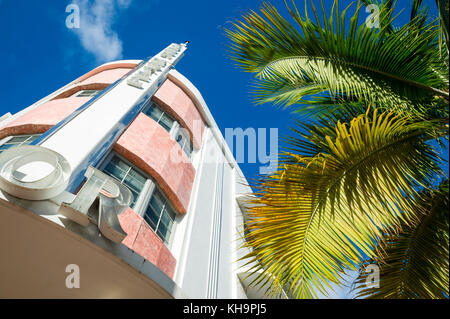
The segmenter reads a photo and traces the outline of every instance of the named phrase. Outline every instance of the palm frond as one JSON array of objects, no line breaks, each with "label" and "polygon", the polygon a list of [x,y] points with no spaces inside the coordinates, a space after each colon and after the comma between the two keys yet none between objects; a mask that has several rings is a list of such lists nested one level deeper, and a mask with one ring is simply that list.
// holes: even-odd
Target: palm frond
[{"label": "palm frond", "polygon": [[421,298],[425,299],[448,298],[449,294],[449,189],[448,179],[441,184],[439,189],[425,193],[423,197],[418,200],[418,206],[424,213],[418,220],[411,225],[404,225],[399,235],[387,238],[382,242],[380,251],[384,253],[367,263],[378,265],[380,270],[379,281],[366,285],[369,274],[363,271],[355,284],[357,292],[356,297],[377,298],[391,298],[412,299]]},{"label": "palm frond", "polygon": [[413,0],[412,3],[411,13],[410,16],[410,20],[414,20],[420,12],[420,8],[423,2],[423,0]]},{"label": "palm frond", "polygon": [[401,231],[402,223],[410,224],[416,218],[412,206],[420,188],[426,187],[439,169],[436,164],[437,156],[429,145],[423,142],[423,137],[430,133],[431,127],[427,122],[411,122],[408,117],[368,110],[366,114],[362,114],[351,120],[349,125],[338,120],[322,121],[320,125],[312,124],[300,124],[295,131],[298,137],[291,137],[289,147],[282,158],[279,172],[261,179],[254,187],[256,198],[248,204],[253,205],[249,210],[245,226],[248,231],[245,246],[252,249],[243,259],[253,266],[252,271],[265,273],[259,279],[270,285],[266,278],[273,278],[276,283],[288,290],[289,296],[297,298],[313,298],[317,290],[325,294],[325,287],[340,281],[344,269],[357,269],[359,264],[368,257],[375,257],[376,242],[383,236],[396,234]]},{"label": "palm frond", "polygon": [[391,33],[389,32],[393,32],[393,28],[391,23],[392,21],[392,16],[393,10],[392,10],[395,5],[394,0],[361,0],[361,1],[366,7],[367,8],[371,5],[375,5],[379,8],[385,7],[383,8],[385,9],[380,12],[380,22],[385,23],[384,27],[386,28],[386,32]]},{"label": "palm frond", "polygon": [[[364,100],[360,100],[352,96],[338,95],[334,96],[327,94],[318,94],[304,99],[300,99],[297,103],[297,107],[293,108],[291,113],[306,117],[321,118],[326,118],[334,113],[342,111],[343,116],[352,110],[352,114],[355,116],[364,112],[370,104],[381,111],[393,111],[406,113],[420,121],[429,120],[436,124],[436,129],[440,130],[444,129],[447,133],[449,129],[442,126],[443,120],[448,122],[449,114],[448,102],[444,99],[437,97],[432,98],[422,103],[417,103],[414,105],[405,105],[401,110],[396,108],[385,107],[381,104],[375,103],[371,104]],[[436,121],[436,119],[441,119],[441,121]]]},{"label": "palm frond", "polygon": [[436,0],[436,4],[438,8],[439,12],[439,23],[440,27],[439,42],[441,50],[444,46],[444,42],[447,54],[448,54],[449,48],[449,0]]},{"label": "palm frond", "polygon": [[[338,95],[353,96],[360,100],[400,109],[410,107],[421,101],[427,101],[436,95],[448,98],[448,81],[441,76],[447,72],[441,62],[437,46],[438,27],[436,23],[429,23],[421,27],[416,20],[393,32],[387,32],[388,21],[382,21],[380,29],[368,27],[365,23],[358,25],[361,3],[357,4],[354,14],[350,17],[349,30],[345,29],[348,11],[351,5],[339,13],[339,2],[336,1],[328,17],[322,4],[322,20],[313,3],[312,8],[315,15],[314,21],[307,16],[303,19],[294,4],[294,10],[288,7],[296,26],[287,21],[273,6],[265,3],[261,9],[261,15],[253,12],[243,16],[243,20],[234,24],[236,30],[225,30],[231,42],[232,57],[242,69],[256,74],[255,99],[260,102],[272,102],[287,105],[295,104],[320,90],[333,96]],[[393,10],[387,4],[382,9],[381,19],[390,19]],[[411,32],[414,25],[421,33]]]},{"label": "palm frond", "polygon": [[361,101],[353,97],[343,96],[342,95],[332,96],[323,94],[314,96],[308,99],[298,101],[299,107],[293,109],[292,113],[295,114],[306,117],[310,116],[318,119],[323,118],[327,119],[338,114],[344,117],[351,116],[351,118],[358,116],[366,111],[370,104],[365,101]]}]

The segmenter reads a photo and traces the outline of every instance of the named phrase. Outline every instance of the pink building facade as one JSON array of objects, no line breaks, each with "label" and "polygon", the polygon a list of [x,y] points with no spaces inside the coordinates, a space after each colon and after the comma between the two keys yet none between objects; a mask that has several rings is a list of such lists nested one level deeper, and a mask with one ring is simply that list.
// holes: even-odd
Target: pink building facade
[{"label": "pink building facade", "polygon": [[[80,265],[80,276],[94,276],[98,279],[73,290],[56,283],[65,277],[62,271],[57,277],[43,270],[39,277],[31,279],[19,273],[13,273],[0,279],[0,295],[8,297],[35,297],[100,298],[108,296],[142,298],[246,298],[245,286],[239,276],[238,247],[242,239],[239,234],[242,217],[241,207],[236,199],[252,191],[245,186],[246,180],[228,149],[200,92],[182,75],[172,68],[179,59],[174,52],[172,61],[166,57],[165,50],[157,57],[164,62],[160,65],[138,60],[111,62],[96,68],[15,115],[3,116],[0,125],[0,155],[27,145],[49,149],[66,158],[72,169],[66,192],[71,196],[77,196],[89,177],[83,177],[88,166],[103,174],[114,183],[125,185],[132,195],[130,205],[117,215],[119,231],[124,236],[119,242],[111,242],[99,228],[100,222],[91,218],[88,226],[75,223],[65,215],[59,214],[61,205],[56,199],[20,199],[3,187],[0,196],[0,210],[4,236],[18,238],[24,223],[33,229],[35,222],[51,229],[46,232],[56,240],[46,244],[39,239],[13,247],[3,244],[0,248],[11,264],[0,269],[1,274],[11,270],[12,264],[31,263],[38,269],[43,269],[43,261],[52,264],[50,268],[72,264]],[[138,282],[131,289],[114,282],[117,276],[130,277],[130,282]],[[39,292],[35,289],[27,289],[27,285],[42,286],[51,282],[49,292]],[[89,262],[99,255],[105,257],[96,265]],[[55,253],[43,260],[38,255],[48,253],[47,249]],[[71,257],[68,249],[79,249]],[[3,182],[9,183],[8,176],[1,176]],[[104,116],[88,115],[105,111]],[[116,112],[118,121],[112,119]]]}]

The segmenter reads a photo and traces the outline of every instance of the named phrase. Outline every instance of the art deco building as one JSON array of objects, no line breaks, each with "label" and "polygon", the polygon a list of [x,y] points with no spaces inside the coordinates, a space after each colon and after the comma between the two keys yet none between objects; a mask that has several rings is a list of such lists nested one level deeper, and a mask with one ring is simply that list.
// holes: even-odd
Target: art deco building
[{"label": "art deco building", "polygon": [[0,118],[0,297],[5,298],[237,298],[258,297],[257,292],[248,289],[238,259],[240,255],[242,212],[239,198],[251,191],[214,120],[201,94],[191,82],[173,68],[186,50],[186,44],[173,44],[149,60],[126,60],[107,63],[94,69],[14,115],[7,114]]}]

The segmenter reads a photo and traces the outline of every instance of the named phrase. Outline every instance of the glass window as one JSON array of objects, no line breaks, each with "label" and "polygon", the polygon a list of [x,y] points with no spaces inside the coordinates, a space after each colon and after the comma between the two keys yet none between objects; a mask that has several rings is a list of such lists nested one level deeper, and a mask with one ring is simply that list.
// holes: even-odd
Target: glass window
[{"label": "glass window", "polygon": [[191,144],[189,136],[187,133],[185,129],[179,129],[176,136],[176,140],[185,153],[188,157],[189,158],[191,158],[192,153],[193,149],[192,142]]},{"label": "glass window", "polygon": [[129,188],[132,193],[133,199],[130,207],[134,208],[136,201],[143,188],[146,181],[146,177],[145,177],[137,171],[129,164],[122,160],[118,157],[114,155],[108,163],[103,170],[103,172],[112,177]]},{"label": "glass window", "polygon": [[[113,153],[113,156],[108,157],[107,161],[103,166],[102,171],[129,188],[133,195],[133,200],[130,207],[136,210],[137,213],[142,215],[144,219],[160,238],[168,245],[170,238],[176,214],[170,203],[161,190],[155,185],[152,187],[147,185],[155,182],[133,167],[130,163]],[[139,197],[139,205],[136,204]]]},{"label": "glass window", "polygon": [[82,90],[78,92],[77,92],[72,96],[76,97],[91,97],[96,95],[101,90]]},{"label": "glass window", "polygon": [[144,215],[144,218],[161,239],[167,244],[170,238],[172,226],[174,222],[176,215],[175,211],[172,208],[168,200],[159,190],[155,188],[147,208]]},{"label": "glass window", "polygon": [[164,127],[169,133],[175,120],[158,106],[158,105],[153,102],[151,102],[144,108],[142,112],[153,119],[163,127]]},{"label": "glass window", "polygon": [[6,149],[8,149],[12,147],[23,145],[27,145],[29,144],[38,138],[41,134],[33,134],[31,135],[20,135],[9,137],[6,138],[1,141],[0,142],[0,153]]}]

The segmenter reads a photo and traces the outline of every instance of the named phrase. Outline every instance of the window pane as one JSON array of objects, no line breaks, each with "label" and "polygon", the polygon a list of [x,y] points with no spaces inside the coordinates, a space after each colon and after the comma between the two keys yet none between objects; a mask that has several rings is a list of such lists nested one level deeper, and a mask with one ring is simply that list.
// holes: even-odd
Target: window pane
[{"label": "window pane", "polygon": [[[136,172],[132,169],[130,169],[127,174],[124,180],[124,183],[133,188],[139,191],[141,191],[144,185],[145,181],[145,178],[143,182],[142,179],[138,177],[138,173]],[[133,174],[137,176],[135,178],[133,175]]]},{"label": "window pane", "polygon": [[167,239],[167,240],[169,239],[165,237],[167,236],[169,232],[167,227],[160,223],[158,227],[157,234],[158,232],[163,240]]},{"label": "window pane", "polygon": [[156,226],[158,223],[159,217],[159,213],[158,215],[150,205],[146,210],[144,218],[145,216],[148,223],[149,222],[154,230],[156,230]]},{"label": "window pane", "polygon": [[129,177],[133,179],[138,184],[143,186],[145,184],[146,180],[146,178],[141,174],[135,170],[133,169],[132,168],[129,172],[127,177]]},{"label": "window pane", "polygon": [[121,182],[125,176],[126,172],[127,171],[125,171],[117,165],[115,165],[112,161],[105,167],[104,172],[111,176],[116,178],[119,182]]},{"label": "window pane", "polygon": [[153,102],[150,103],[142,112],[152,118],[168,131],[170,131],[174,121],[172,117],[162,110],[158,105]]},{"label": "window pane", "polygon": [[180,146],[189,158],[191,157],[192,149],[192,144],[191,144],[189,136],[186,136],[186,134],[183,130],[179,130],[181,131],[177,134],[176,140]]},{"label": "window pane", "polygon": [[139,197],[139,193],[135,191],[130,189],[130,190],[132,194],[132,200],[130,204],[130,207],[133,208],[134,208],[136,202],[138,197]]},{"label": "window pane", "polygon": [[169,230],[163,230],[158,229],[157,231],[157,235],[167,244],[169,241],[171,233]]},{"label": "window pane", "polygon": [[24,135],[22,136],[16,136],[10,139],[7,143],[10,144],[8,143],[14,144],[23,142],[30,138],[30,136],[28,135]]},{"label": "window pane", "polygon": [[170,130],[173,124],[174,120],[171,118],[166,114],[164,114],[161,119],[159,124],[164,127],[167,131],[171,131]]},{"label": "window pane", "polygon": [[158,189],[155,189],[152,196],[152,200],[155,200],[159,203],[161,203],[161,206],[164,204],[165,200],[164,196],[162,195]]},{"label": "window pane", "polygon": [[155,104],[152,104],[150,105],[144,109],[143,113],[149,116],[153,119],[158,122],[163,112],[162,111],[159,107],[155,106]]},{"label": "window pane", "polygon": [[144,215],[144,219],[153,230],[156,231],[156,227],[153,220],[149,218],[149,216],[148,215]]},{"label": "window pane", "polygon": [[128,187],[132,193],[133,199],[130,207],[133,208],[143,188],[147,178],[135,170],[130,165],[123,161],[117,156],[113,156],[109,162],[103,170],[104,172],[117,180],[121,183]]},{"label": "window pane", "polygon": [[94,96],[99,92],[101,91],[99,90],[82,90],[77,93],[75,93],[75,96],[78,97],[87,97]]},{"label": "window pane", "polygon": [[33,140],[37,139],[41,134],[34,134],[32,135],[22,135],[14,136],[7,141],[0,145],[0,153],[4,150],[9,148],[14,147],[21,145],[26,145],[30,144]]},{"label": "window pane", "polygon": [[165,225],[170,227],[172,225],[174,218],[175,220],[175,215],[171,209],[168,209],[166,204],[166,207],[161,217],[161,220]]},{"label": "window pane", "polygon": [[154,194],[151,199],[149,205],[150,203],[150,205],[158,216],[158,217],[160,216],[163,209],[164,204],[157,194]]},{"label": "window pane", "polygon": [[129,165],[116,156],[115,156],[111,159],[111,163],[113,163],[119,167],[124,171],[127,172],[130,167],[130,165]]},{"label": "window pane", "polygon": [[[170,204],[167,199],[164,195],[159,189],[155,189],[149,203],[146,213],[147,218],[146,218],[151,226],[156,232],[157,235],[167,244],[169,240],[171,232],[174,222],[176,216],[176,212],[171,208]],[[155,230],[155,224],[157,227]]]},{"label": "window pane", "polygon": [[133,206],[130,207],[134,207],[134,204],[142,190],[142,187],[141,189],[137,189],[135,188],[127,182],[127,179],[125,179],[122,184],[128,187],[128,188],[133,194],[134,199],[133,200]]},{"label": "window pane", "polygon": [[32,137],[31,135],[27,141],[29,143],[30,143],[38,138],[40,135],[33,135]]}]

